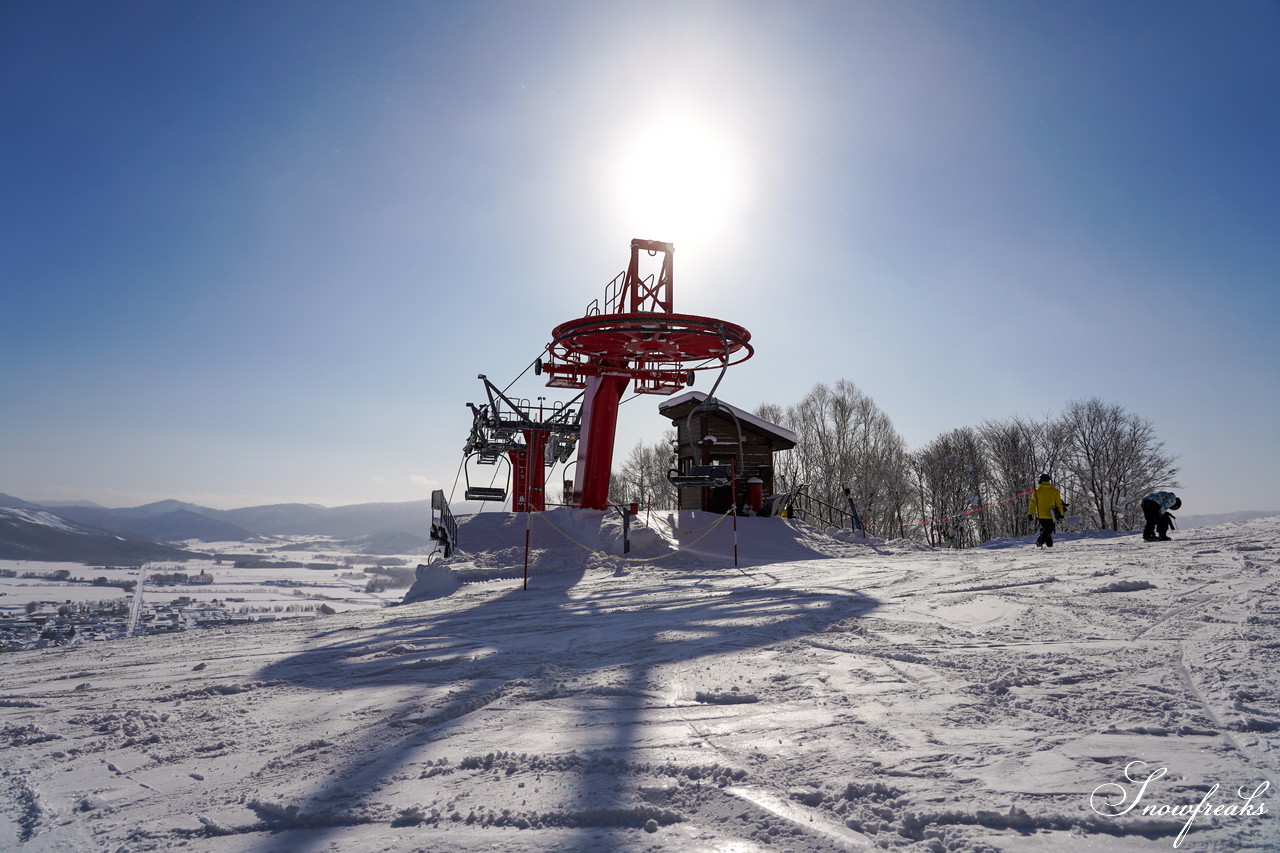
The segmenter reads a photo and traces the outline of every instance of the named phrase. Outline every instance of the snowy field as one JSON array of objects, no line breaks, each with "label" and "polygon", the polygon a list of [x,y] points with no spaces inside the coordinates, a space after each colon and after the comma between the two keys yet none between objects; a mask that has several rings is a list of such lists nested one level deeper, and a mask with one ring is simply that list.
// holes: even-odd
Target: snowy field
[{"label": "snowy field", "polygon": [[462,524],[462,551],[420,586],[424,600],[393,608],[352,610],[323,618],[6,654],[0,661],[0,851],[368,851],[667,851],[689,853],[772,851],[1275,851],[1280,849],[1280,633],[1280,516],[1177,532],[1173,542],[1145,544],[1135,535],[1067,535],[1050,551],[1016,540],[968,551],[932,551],[905,541],[861,543],[780,519],[740,519],[734,567],[732,523],[699,514],[656,518],[633,538],[632,560],[617,558],[618,517],[562,509],[532,518],[528,590],[523,587],[525,518],[491,513]]},{"label": "snowy field", "polygon": [[[370,566],[379,558],[350,556],[336,546],[327,554],[299,547],[298,551],[251,549],[240,543],[192,543],[188,544],[194,550],[254,556],[264,561],[335,565],[331,568],[236,568],[233,560],[199,560],[147,563],[148,573],[209,574],[214,582],[207,584],[146,584],[143,600],[156,606],[183,596],[199,603],[237,599],[233,606],[256,610],[277,606],[290,607],[327,605],[334,610],[382,607],[403,597],[403,590],[369,594],[364,590],[372,575],[361,575],[362,567]],[[111,583],[138,580],[137,568],[90,566],[82,564],[0,560],[0,569],[14,572],[18,577],[0,577],[0,613],[20,618],[28,602],[92,602],[130,599],[132,594],[116,586],[93,586],[92,579],[105,578]],[[62,569],[81,582],[58,582],[20,576],[25,573],[53,574]],[[426,557],[405,555],[404,563],[411,568]]]}]

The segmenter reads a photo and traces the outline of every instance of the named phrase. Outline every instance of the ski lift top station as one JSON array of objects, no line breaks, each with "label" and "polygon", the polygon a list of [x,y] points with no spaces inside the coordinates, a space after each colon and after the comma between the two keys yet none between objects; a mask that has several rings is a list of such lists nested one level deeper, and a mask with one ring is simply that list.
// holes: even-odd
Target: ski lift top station
[{"label": "ski lift top station", "polygon": [[[483,375],[488,403],[472,405],[473,423],[463,464],[509,464],[513,512],[545,510],[545,466],[568,461],[576,445],[577,455],[571,506],[606,510],[618,412],[622,397],[633,381],[635,393],[669,396],[693,384],[696,371],[719,369],[720,373],[700,410],[723,409],[713,395],[728,366],[748,360],[754,353],[746,328],[727,321],[673,311],[672,243],[637,239],[631,241],[629,267],[607,284],[603,304],[593,299],[584,316],[555,326],[544,354],[531,365],[554,388],[578,389],[581,393],[572,402],[550,406],[511,399]],[[468,470],[466,500],[506,500],[506,489],[473,484]],[[672,482],[684,486],[725,484],[695,469],[671,474]],[[658,273],[640,276],[641,252],[661,260]]]}]

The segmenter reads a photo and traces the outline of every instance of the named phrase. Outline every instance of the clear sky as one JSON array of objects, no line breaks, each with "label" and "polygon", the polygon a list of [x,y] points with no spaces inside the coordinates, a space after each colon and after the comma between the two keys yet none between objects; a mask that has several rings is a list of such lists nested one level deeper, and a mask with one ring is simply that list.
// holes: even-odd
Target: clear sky
[{"label": "clear sky", "polygon": [[[1149,418],[1179,463],[1188,514],[1280,508],[1280,367],[1280,5],[1270,0],[1079,2],[396,2],[48,2],[0,2],[0,490],[29,500],[90,499],[115,507],[174,497],[221,508],[293,500],[330,504],[420,499],[453,485],[483,372],[504,386],[624,268],[633,236],[675,242],[675,310],[721,317],[751,329],[758,355],[727,374],[718,396],[740,407],[795,403],[816,383],[848,378],[877,401],[913,448],[952,428],[1010,416],[1057,414],[1069,400],[1096,396]],[[622,407],[618,452],[659,436],[658,398],[641,396]],[[512,393],[566,399],[529,375]]]}]

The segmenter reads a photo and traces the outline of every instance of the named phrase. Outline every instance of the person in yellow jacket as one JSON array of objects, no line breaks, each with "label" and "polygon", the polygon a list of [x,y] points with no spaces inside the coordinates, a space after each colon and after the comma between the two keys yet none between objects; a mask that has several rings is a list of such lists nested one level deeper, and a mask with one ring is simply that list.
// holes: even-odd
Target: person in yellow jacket
[{"label": "person in yellow jacket", "polygon": [[1028,508],[1028,517],[1039,522],[1040,532],[1036,540],[1037,547],[1053,547],[1053,534],[1056,529],[1056,522],[1066,514],[1066,507],[1058,490],[1052,484],[1049,474],[1042,474],[1039,479],[1039,485],[1033,493]]}]

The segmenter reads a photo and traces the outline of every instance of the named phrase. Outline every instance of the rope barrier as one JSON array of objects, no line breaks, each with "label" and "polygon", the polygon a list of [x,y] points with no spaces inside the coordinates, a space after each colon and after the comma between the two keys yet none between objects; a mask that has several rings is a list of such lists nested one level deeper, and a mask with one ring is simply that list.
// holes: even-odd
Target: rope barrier
[{"label": "rope barrier", "polygon": [[[691,546],[704,538],[731,514],[733,510],[729,510],[714,522],[697,538],[688,542],[680,543],[681,549],[656,557],[628,557],[610,554],[591,547],[579,541],[558,527],[547,518],[544,513],[537,513],[547,524],[567,539],[587,551],[607,557],[628,562],[654,562],[682,552],[684,547]],[[647,525],[642,525],[649,529]]]}]

